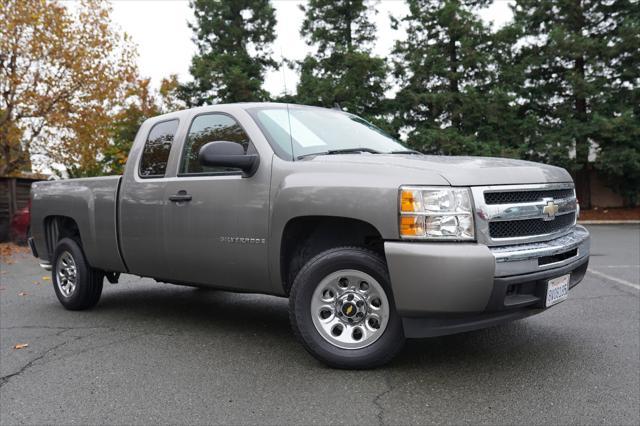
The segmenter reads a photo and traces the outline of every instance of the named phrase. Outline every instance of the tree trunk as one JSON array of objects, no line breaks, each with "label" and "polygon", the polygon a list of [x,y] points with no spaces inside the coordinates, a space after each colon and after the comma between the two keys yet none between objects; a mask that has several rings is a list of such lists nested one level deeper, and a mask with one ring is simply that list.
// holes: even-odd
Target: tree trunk
[{"label": "tree trunk", "polygon": [[1,141],[2,147],[2,158],[0,161],[0,176],[5,176],[9,174],[9,170],[11,162],[11,148],[9,144],[9,141],[5,139],[4,134],[6,132],[2,132],[3,136]]},{"label": "tree trunk", "polygon": [[[578,171],[576,174],[576,185],[582,207],[587,209],[591,208],[590,166],[589,161],[590,142],[588,136],[579,134],[576,138],[576,162],[578,166]],[[583,55],[580,55],[575,58],[574,69],[580,79],[580,83],[578,89],[574,88],[575,103],[574,103],[576,119],[582,123],[584,129],[588,120],[587,113],[587,100],[581,86],[584,86],[585,76],[585,59]],[[581,34],[585,24],[584,14],[582,8],[582,0],[575,0],[576,14],[576,24],[574,30],[577,34]]]},{"label": "tree trunk", "polygon": [[459,92],[459,82],[456,76],[458,67],[457,55],[456,40],[450,36],[448,47],[449,49],[449,70],[451,75],[449,85],[450,85],[449,89],[453,95],[452,108],[452,126],[458,130],[461,128],[462,119],[458,110],[458,99],[457,95]]},{"label": "tree trunk", "polygon": [[[586,209],[591,208],[590,166],[589,161],[590,142],[587,136],[581,135],[576,138],[576,162],[579,168],[576,174],[576,184],[580,198],[581,206]],[[585,125],[587,120],[587,102],[585,96],[578,92],[575,97],[575,108],[576,118]],[[576,59],[575,64],[576,70],[584,81],[584,58],[581,56]]]}]

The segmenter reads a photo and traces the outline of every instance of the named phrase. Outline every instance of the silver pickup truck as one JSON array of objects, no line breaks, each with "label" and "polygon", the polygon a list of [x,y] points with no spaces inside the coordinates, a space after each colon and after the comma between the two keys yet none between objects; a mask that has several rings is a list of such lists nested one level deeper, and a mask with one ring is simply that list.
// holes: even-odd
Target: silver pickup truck
[{"label": "silver pickup truck", "polygon": [[144,121],[136,137],[123,176],[37,182],[32,191],[31,249],[44,268],[51,269],[55,294],[66,309],[92,308],[100,298],[104,278],[115,284],[121,272],[155,278],[158,282],[288,296],[293,330],[309,353],[333,367],[368,368],[387,363],[401,348],[405,339],[463,332],[530,316],[564,300],[587,271],[590,243],[588,230],[576,224],[579,209],[571,176],[562,168],[523,161],[495,158],[427,156],[411,150],[361,118],[341,111],[285,104],[249,103],[201,107],[167,114]]}]

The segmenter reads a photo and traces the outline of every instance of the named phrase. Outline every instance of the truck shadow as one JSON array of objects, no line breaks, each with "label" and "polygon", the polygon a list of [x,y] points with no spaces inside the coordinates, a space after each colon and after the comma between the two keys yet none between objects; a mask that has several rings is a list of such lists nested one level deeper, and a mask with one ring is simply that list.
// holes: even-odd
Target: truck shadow
[{"label": "truck shadow", "polygon": [[280,297],[262,295],[234,293],[223,291],[184,287],[165,284],[155,284],[156,288],[127,289],[123,291],[111,291],[107,288],[94,312],[102,316],[106,316],[115,320],[124,319],[133,327],[137,325],[144,327],[152,322],[167,332],[203,332],[231,334],[236,333],[245,334],[260,333],[278,339],[289,337],[294,340],[290,332],[288,317],[288,300]]},{"label": "truck shadow", "polygon": [[[307,354],[294,337],[288,320],[288,300],[280,297],[191,288],[160,284],[153,288],[128,288],[123,291],[111,291],[107,288],[100,303],[90,315],[100,315],[100,323],[115,324],[126,322],[127,326],[141,332],[196,336],[203,343],[235,345],[245,354],[267,346],[276,358],[285,358],[292,362],[294,358],[308,368],[327,369]],[[424,339],[410,339],[401,353],[393,362],[378,371],[431,370],[457,368],[477,368],[480,364],[483,370],[489,368],[502,369],[519,366],[519,368],[540,368],[558,358],[573,354],[578,357],[582,346],[570,337],[570,332],[547,325],[538,320],[526,319],[492,328],[455,335]]]}]

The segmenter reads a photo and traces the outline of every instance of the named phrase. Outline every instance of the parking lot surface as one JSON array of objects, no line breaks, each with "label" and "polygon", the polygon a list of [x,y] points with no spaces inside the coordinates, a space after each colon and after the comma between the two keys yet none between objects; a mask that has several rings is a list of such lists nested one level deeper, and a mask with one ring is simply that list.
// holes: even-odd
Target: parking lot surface
[{"label": "parking lot surface", "polygon": [[[640,424],[640,407],[640,227],[636,225],[589,226],[593,239],[590,272],[565,302],[537,316],[495,328],[439,338],[409,341],[399,357],[386,367],[370,371],[335,371],[314,360],[295,340],[288,324],[287,299],[180,287],[126,275],[116,286],[105,283],[102,299],[94,310],[79,312],[65,311],[55,297],[49,276],[29,254],[19,254],[2,259],[0,275],[0,424],[149,424],[153,423],[284,424],[427,424],[438,423],[559,424]],[[17,344],[29,345],[15,350]]]}]

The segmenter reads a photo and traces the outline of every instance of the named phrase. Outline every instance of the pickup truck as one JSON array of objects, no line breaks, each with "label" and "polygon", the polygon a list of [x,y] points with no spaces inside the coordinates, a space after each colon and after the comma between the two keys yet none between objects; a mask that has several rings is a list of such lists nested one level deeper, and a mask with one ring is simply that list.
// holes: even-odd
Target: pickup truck
[{"label": "pickup truck", "polygon": [[389,362],[402,348],[405,338],[432,337],[483,328],[539,313],[566,299],[570,289],[581,281],[587,269],[590,245],[589,231],[576,223],[579,211],[572,177],[562,168],[519,160],[496,158],[432,156],[413,151],[360,117],[337,110],[273,103],[247,103],[199,107],[147,119],[139,129],[126,164],[125,175],[41,182],[33,184],[30,246],[43,267],[52,270],[53,288],[63,307],[73,310],[91,308],[99,302],[104,278],[115,284],[121,273],[153,278],[159,282],[289,297],[290,319],[294,333],[309,353],[330,366],[341,368],[371,368]]}]

